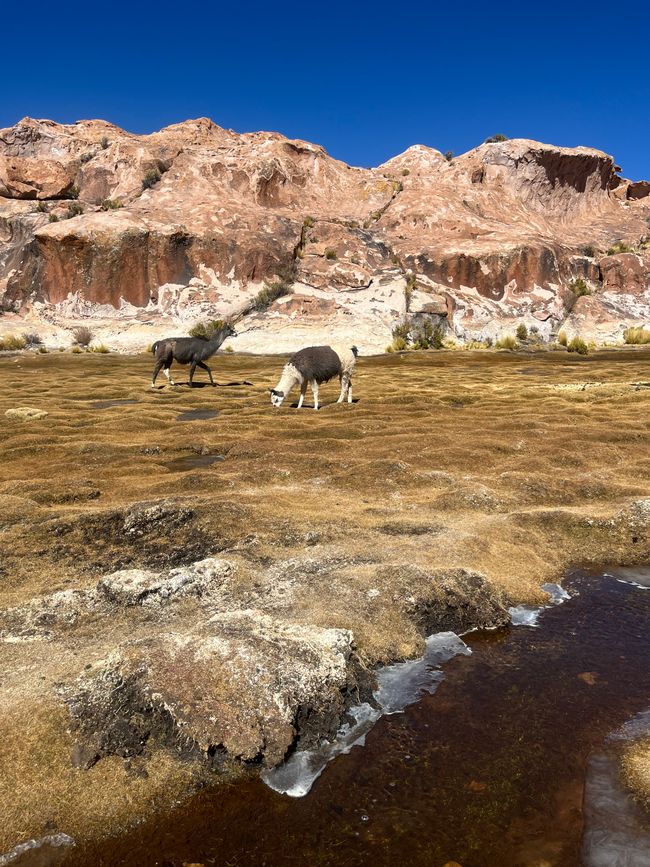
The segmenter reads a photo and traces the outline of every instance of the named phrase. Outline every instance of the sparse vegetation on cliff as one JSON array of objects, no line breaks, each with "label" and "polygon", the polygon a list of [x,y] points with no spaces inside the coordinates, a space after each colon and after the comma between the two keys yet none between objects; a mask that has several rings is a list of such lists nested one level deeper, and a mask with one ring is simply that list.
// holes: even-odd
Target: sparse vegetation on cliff
[{"label": "sparse vegetation on cliff", "polygon": [[226,324],[221,318],[216,320],[207,320],[197,323],[188,330],[188,336],[202,338],[208,340]]},{"label": "sparse vegetation on cliff", "polygon": [[568,352],[574,352],[579,354],[584,355],[588,354],[589,350],[587,343],[580,337],[576,335],[568,342],[567,347]]},{"label": "sparse vegetation on cliff", "polygon": [[142,183],[143,191],[151,188],[160,181],[161,177],[160,170],[153,168],[147,171],[144,176]]},{"label": "sparse vegetation on cliff", "polygon": [[484,143],[496,143],[508,141],[509,139],[508,137],[500,133],[487,138],[486,138]]},{"label": "sparse vegetation on cliff", "polygon": [[570,280],[569,287],[574,294],[578,297],[588,296],[592,294],[592,292],[586,281],[581,277]]},{"label": "sparse vegetation on cliff", "polygon": [[338,259],[336,250],[332,249],[333,248],[328,248],[325,252],[325,258],[328,260],[334,260]]},{"label": "sparse vegetation on cliff", "polygon": [[73,331],[73,339],[75,344],[80,347],[88,347],[94,337],[93,332],[86,326],[80,326]]},{"label": "sparse vegetation on cliff", "polygon": [[123,207],[123,202],[119,199],[112,199],[104,199],[101,204],[101,210],[106,211],[119,209]]},{"label": "sparse vegetation on cliff", "polygon": [[607,251],[607,255],[615,255],[621,253],[629,253],[634,252],[633,248],[627,243],[622,241],[619,241],[609,247]]},{"label": "sparse vegetation on cliff", "polygon": [[280,298],[292,293],[292,288],[288,283],[282,280],[278,280],[264,286],[256,296],[253,303],[253,309],[257,312],[262,312],[269,308],[274,302]]},{"label": "sparse vegetation on cliff", "polygon": [[81,215],[85,212],[82,204],[78,202],[73,202],[67,209],[67,218],[73,218]]},{"label": "sparse vegetation on cliff", "polygon": [[408,317],[392,330],[392,341],[384,350],[388,353],[410,350],[442,349],[444,345],[442,329],[427,319],[416,324]]},{"label": "sparse vegetation on cliff", "polygon": [[519,346],[516,336],[509,334],[511,335],[504,335],[497,339],[495,345],[496,348],[499,349],[516,350]]}]

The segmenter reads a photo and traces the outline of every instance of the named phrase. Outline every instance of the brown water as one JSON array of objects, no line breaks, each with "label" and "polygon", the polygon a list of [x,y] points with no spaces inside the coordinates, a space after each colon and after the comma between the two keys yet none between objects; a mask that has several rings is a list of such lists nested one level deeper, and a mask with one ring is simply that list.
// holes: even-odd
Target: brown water
[{"label": "brown water", "polygon": [[409,865],[439,867],[453,861],[465,867],[579,865],[583,822],[583,791],[588,754],[600,749],[607,735],[650,703],[650,671],[648,645],[650,593],[607,577],[574,574],[565,583],[575,595],[565,604],[542,611],[538,628],[518,627],[464,636],[473,655],[458,656],[444,665],[445,678],[437,691],[398,714],[382,718],[367,737],[366,744],[331,762],[305,798],[294,799],[274,793],[258,779],[201,792],[166,819],[150,820],[126,836],[74,854],[67,864],[120,865],[283,865]]}]

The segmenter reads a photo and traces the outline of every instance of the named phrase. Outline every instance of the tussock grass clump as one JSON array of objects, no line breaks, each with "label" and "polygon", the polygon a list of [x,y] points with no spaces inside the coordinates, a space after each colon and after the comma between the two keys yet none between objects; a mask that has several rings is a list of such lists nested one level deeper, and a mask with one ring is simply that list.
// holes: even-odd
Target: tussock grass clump
[{"label": "tussock grass clump", "polygon": [[504,335],[497,339],[495,345],[496,349],[501,349],[516,350],[519,345],[516,337],[512,335]]},{"label": "tussock grass clump", "polygon": [[597,250],[593,244],[583,245],[580,252],[586,257],[595,258],[597,255]]},{"label": "tussock grass clump", "polygon": [[292,293],[292,288],[287,282],[280,280],[264,286],[256,296],[253,302],[253,310],[260,312],[267,310],[274,302],[280,298]]},{"label": "tussock grass clump", "polygon": [[208,340],[219,330],[226,324],[221,318],[216,320],[207,320],[197,323],[189,329],[188,334],[192,337],[196,337]]},{"label": "tussock grass clump", "polygon": [[37,205],[36,211],[39,213],[48,213],[48,211],[47,204],[43,201],[39,201]]},{"label": "tussock grass clump", "polygon": [[123,202],[119,199],[104,199],[101,204],[101,210],[106,211],[119,209],[123,207]]},{"label": "tussock grass clump", "polygon": [[303,222],[303,226],[307,228],[312,228],[315,224],[315,219],[311,216],[308,215],[304,220]]},{"label": "tussock grass clump", "polygon": [[110,143],[109,139],[105,136],[104,135],[100,141],[100,146],[102,150],[104,150],[108,148],[110,144]]},{"label": "tussock grass clump", "polygon": [[93,353],[102,354],[107,354],[110,350],[103,343],[99,343],[89,347],[89,351]]},{"label": "tussock grass clump", "polygon": [[325,258],[329,260],[334,260],[338,259],[336,250],[332,249],[333,248],[328,248],[325,252]]},{"label": "tussock grass clump", "polygon": [[401,172],[402,176],[406,176],[410,175],[410,171],[408,168],[404,168]]},{"label": "tussock grass clump", "polygon": [[586,281],[581,277],[570,280],[569,287],[574,294],[578,297],[588,296],[592,294],[592,292]]},{"label": "tussock grass clump", "polygon": [[5,337],[0,339],[0,351],[18,351],[23,349],[28,345],[24,335],[8,335]]},{"label": "tussock grass clump", "polygon": [[53,213],[49,213],[49,223],[53,223],[58,222],[59,219],[57,215]]},{"label": "tussock grass clump", "polygon": [[572,338],[572,339],[567,345],[567,350],[570,352],[575,352],[579,354],[584,355],[588,354],[589,350],[587,343],[577,335]]},{"label": "tussock grass clump", "polygon": [[632,327],[625,330],[624,336],[625,343],[631,345],[645,345],[650,344],[650,329],[646,329],[645,327]]},{"label": "tussock grass clump", "polygon": [[37,350],[39,354],[48,354],[49,350],[43,345],[42,345],[38,347],[38,350]]},{"label": "tussock grass clump", "polygon": [[518,341],[524,341],[528,339],[528,329],[524,323],[520,323],[516,330],[516,337]]},{"label": "tussock grass clump", "polygon": [[78,354],[82,353],[82,349],[77,345],[74,345],[71,350],[72,353],[74,354]]},{"label": "tussock grass clump", "polygon": [[142,181],[142,187],[144,191],[151,188],[160,181],[161,175],[158,169],[152,168],[146,172]]},{"label": "tussock grass clump", "polygon": [[560,346],[567,347],[568,339],[566,334],[564,331],[560,331],[557,338],[557,342]]},{"label": "tussock grass clump", "polygon": [[87,326],[80,326],[73,331],[73,340],[76,345],[82,347],[88,347],[94,337],[92,332]]},{"label": "tussock grass clump", "polygon": [[84,214],[84,209],[82,204],[78,202],[73,202],[67,209],[67,218],[73,218],[80,215]]},{"label": "tussock grass clump", "polygon": [[633,252],[633,248],[628,244],[622,241],[618,241],[607,249],[607,255],[615,255],[621,253],[628,253]]},{"label": "tussock grass clump", "polygon": [[486,138],[484,143],[497,143],[507,141],[509,140],[508,137],[500,133],[487,138]]},{"label": "tussock grass clump", "polygon": [[408,317],[393,329],[392,334],[393,341],[386,347],[386,352],[396,352],[408,350],[437,349],[442,349],[444,346],[442,329],[438,326],[434,326],[430,320],[425,320],[416,327]]},{"label": "tussock grass clump", "polygon": [[95,153],[93,152],[86,152],[82,154],[81,153],[80,159],[79,157],[81,164],[85,164],[91,161],[95,155]]}]

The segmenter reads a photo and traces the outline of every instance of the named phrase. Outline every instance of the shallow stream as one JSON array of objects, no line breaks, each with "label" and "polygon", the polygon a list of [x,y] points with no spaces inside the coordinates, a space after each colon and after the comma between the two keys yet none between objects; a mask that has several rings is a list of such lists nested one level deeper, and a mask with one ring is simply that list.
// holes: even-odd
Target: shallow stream
[{"label": "shallow stream", "polygon": [[[647,572],[596,576],[574,573],[564,582],[571,598],[542,610],[536,619],[523,613],[520,626],[462,636],[467,648],[449,659],[449,642],[431,646],[432,657],[417,669],[403,669],[411,681],[411,697],[423,692],[418,701],[391,706],[388,697],[386,711],[353,747],[330,761],[304,798],[277,793],[258,778],[201,792],[166,819],[148,820],[128,835],[73,854],[66,864],[126,865],[306,865],[402,865],[484,867],[575,865],[647,865],[650,821],[618,784],[616,753],[622,737],[636,736],[650,718],[642,713],[650,708],[650,593]],[[393,697],[397,665],[385,681]],[[628,836],[620,850],[622,828]],[[622,850],[630,860],[617,860]]]}]

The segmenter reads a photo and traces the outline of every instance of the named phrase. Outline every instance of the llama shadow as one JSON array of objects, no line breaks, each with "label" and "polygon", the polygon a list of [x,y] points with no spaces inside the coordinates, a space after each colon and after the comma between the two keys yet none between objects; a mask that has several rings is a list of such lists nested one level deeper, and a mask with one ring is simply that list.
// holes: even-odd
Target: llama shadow
[{"label": "llama shadow", "polygon": [[176,383],[194,388],[217,387],[224,388],[222,387],[254,386],[251,382],[245,380],[243,381],[234,381],[226,383],[220,383],[215,381],[214,385],[208,382],[193,382],[191,387],[189,381],[182,383]]},{"label": "llama shadow", "polygon": [[[340,405],[336,401],[332,403],[321,403],[318,410],[328,407]],[[313,410],[314,406],[313,402],[309,403],[304,402],[302,406],[303,409],[307,408]],[[296,401],[290,405],[290,408],[298,409],[298,402]],[[361,400],[358,398],[353,398],[352,404],[356,404]],[[347,404],[347,400],[341,404],[342,405]]]}]

